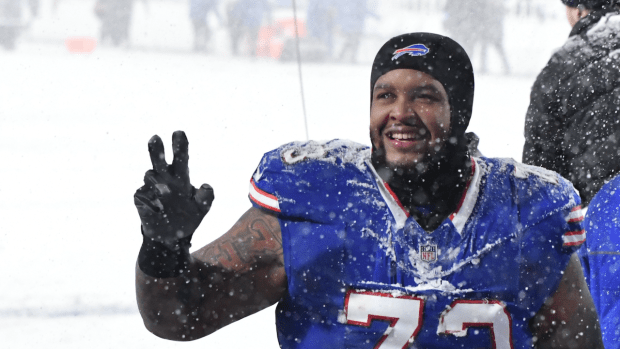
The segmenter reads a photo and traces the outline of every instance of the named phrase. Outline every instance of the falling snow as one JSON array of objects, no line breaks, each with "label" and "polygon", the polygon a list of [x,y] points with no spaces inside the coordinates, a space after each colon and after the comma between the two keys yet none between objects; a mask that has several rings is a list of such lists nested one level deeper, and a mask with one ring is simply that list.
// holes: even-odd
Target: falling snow
[{"label": "falling snow", "polygon": [[[51,11],[52,0],[41,0],[42,7],[38,18],[33,18],[14,52],[0,51],[0,156],[3,161],[0,191],[0,264],[5,267],[0,288],[0,337],[5,348],[162,348],[247,347],[278,348],[272,308],[219,331],[205,340],[180,344],[159,339],[145,330],[135,305],[134,268],[141,241],[138,217],[132,198],[150,164],[146,143],[153,134],[160,134],[166,145],[166,159],[171,160],[170,136],[174,130],[185,130],[189,139],[191,177],[195,187],[206,181],[215,188],[216,201],[192,241],[194,247],[201,247],[226,231],[249,206],[246,186],[263,153],[289,142],[306,140],[297,65],[263,58],[233,57],[227,52],[226,31],[217,27],[214,33],[216,55],[191,53],[191,30],[185,0],[151,0],[148,9],[137,5],[132,32],[134,47],[120,48],[99,45],[92,54],[70,54],[65,47],[65,38],[77,36],[97,36],[98,23],[93,14],[93,0],[60,0],[57,12]],[[522,129],[532,83],[555,47],[561,46],[569,32],[560,3],[545,18],[508,16],[505,40],[514,75],[500,75],[499,62],[490,53],[490,73],[476,76],[476,94],[473,118],[469,129],[480,136],[480,149],[485,156],[520,158],[523,141]],[[442,31],[439,12],[428,12],[411,22],[411,13],[393,11],[379,14],[384,20],[369,21],[367,30],[373,34],[361,45],[357,64],[305,64],[303,68],[308,131],[311,139],[340,139],[368,145],[368,86],[372,56],[385,38],[406,31]],[[457,293],[462,287],[428,279],[424,286]],[[390,242],[381,241],[388,254]],[[360,158],[347,160],[358,166]]]}]

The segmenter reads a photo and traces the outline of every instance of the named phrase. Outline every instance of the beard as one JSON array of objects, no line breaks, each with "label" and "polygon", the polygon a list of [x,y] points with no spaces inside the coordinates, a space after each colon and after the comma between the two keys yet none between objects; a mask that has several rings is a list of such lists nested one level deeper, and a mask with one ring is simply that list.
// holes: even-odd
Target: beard
[{"label": "beard", "polygon": [[[455,142],[446,142],[439,151],[433,154],[425,154],[422,160],[411,164],[390,163],[386,159],[386,153],[384,148],[376,148],[373,143],[371,158],[373,166],[381,178],[389,185],[403,205],[425,230],[433,230],[451,213],[457,208],[471,173],[471,167],[466,142],[457,141]],[[431,214],[422,214],[416,207],[431,207]]]},{"label": "beard", "polygon": [[424,154],[421,160],[409,162],[399,162],[389,161],[386,156],[385,148],[381,147],[377,147],[373,144],[371,156],[371,160],[374,167],[381,178],[391,186],[396,187],[405,187],[409,185],[424,183],[428,179],[447,170],[449,162],[449,150],[445,143],[437,152]]}]

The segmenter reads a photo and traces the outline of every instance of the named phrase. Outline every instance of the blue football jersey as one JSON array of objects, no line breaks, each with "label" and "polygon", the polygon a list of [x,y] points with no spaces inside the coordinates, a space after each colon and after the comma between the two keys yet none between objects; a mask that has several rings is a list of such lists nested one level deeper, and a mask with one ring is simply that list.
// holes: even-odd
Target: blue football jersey
[{"label": "blue football jersey", "polygon": [[605,349],[620,349],[620,177],[616,177],[611,181],[603,186],[593,199],[588,207],[584,222],[584,226],[588,234],[586,241],[579,252],[586,279],[599,316]]},{"label": "blue football jersey", "polygon": [[276,322],[279,341],[282,348],[390,348],[528,348],[532,346],[532,334],[527,324],[544,302],[556,290],[571,255],[586,240],[580,217],[580,200],[572,185],[555,173],[535,167],[523,165],[509,159],[472,158],[473,168],[470,181],[458,208],[435,231],[427,232],[411,217],[371,165],[369,148],[352,142],[335,140],[328,142],[291,143],[265,154],[250,182],[250,199],[254,206],[277,212],[282,233],[288,291],[277,307]]}]

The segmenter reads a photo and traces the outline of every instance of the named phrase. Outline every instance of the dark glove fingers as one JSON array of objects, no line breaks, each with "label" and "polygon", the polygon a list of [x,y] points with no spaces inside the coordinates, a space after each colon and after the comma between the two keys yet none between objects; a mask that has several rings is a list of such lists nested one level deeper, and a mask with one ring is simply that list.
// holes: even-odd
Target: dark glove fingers
[{"label": "dark glove fingers", "polygon": [[[158,201],[153,201],[147,200],[142,197],[134,197],[134,204],[138,210],[139,216],[143,219],[147,219],[151,216],[162,213],[161,209],[157,206]],[[160,204],[159,205],[160,207],[164,207]]]},{"label": "dark glove fingers", "polygon": [[149,152],[153,168],[145,173],[144,180],[145,185],[137,191],[134,197],[134,201],[140,215],[145,236],[149,236],[165,244],[174,244],[180,239],[191,236],[204,216],[208,211],[214,198],[213,189],[208,185],[204,185],[196,191],[190,183],[188,164],[188,141],[184,132],[178,131],[173,134],[172,141],[174,160],[170,166],[166,163],[163,143],[157,135],[153,136],[149,141]]},{"label": "dark glove fingers", "polygon": [[149,170],[145,173],[144,180],[145,186],[149,187],[150,188],[159,183],[164,182],[161,178],[158,174],[158,173],[153,170]]},{"label": "dark glove fingers", "polygon": [[214,191],[212,187],[208,184],[203,184],[196,192],[194,196],[194,200],[195,200],[202,212],[207,213],[211,206],[214,199]]},{"label": "dark glove fingers", "polygon": [[148,147],[150,156],[153,167],[153,171],[154,170],[159,173],[166,173],[168,165],[165,160],[165,155],[164,146],[162,141],[159,136],[155,135],[149,140]]},{"label": "dark glove fingers", "polygon": [[149,190],[144,187],[138,189],[134,195],[134,203],[138,209],[139,213],[145,213],[149,214],[158,213],[163,211],[163,206],[160,201],[155,195],[152,190]]},{"label": "dark glove fingers", "polygon": [[171,192],[169,186],[163,183],[157,183],[159,184],[155,184],[154,187],[157,193],[158,198],[161,197],[163,197],[170,194]]},{"label": "dark glove fingers", "polygon": [[189,176],[188,161],[189,157],[188,152],[188,139],[183,131],[177,131],[173,133],[172,140],[173,153],[174,155],[172,166],[175,175],[185,182],[189,184]]},{"label": "dark glove fingers", "polygon": [[171,193],[174,185],[165,179],[164,178],[169,176],[166,174],[161,174],[161,175],[153,170],[150,170],[146,172],[144,179],[145,187],[151,190],[153,194],[150,199],[160,198]]},{"label": "dark glove fingers", "polygon": [[146,184],[140,188],[136,191],[136,195],[140,195],[140,196],[152,201],[157,199],[158,197],[158,193],[154,186],[149,184]]}]

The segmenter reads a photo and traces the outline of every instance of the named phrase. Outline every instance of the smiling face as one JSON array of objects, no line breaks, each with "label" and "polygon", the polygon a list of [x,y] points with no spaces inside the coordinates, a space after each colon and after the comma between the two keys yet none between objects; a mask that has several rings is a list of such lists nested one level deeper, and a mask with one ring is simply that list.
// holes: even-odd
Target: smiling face
[{"label": "smiling face", "polygon": [[424,165],[424,161],[442,149],[450,132],[450,107],[448,95],[441,83],[426,73],[410,69],[396,69],[384,74],[376,81],[373,92],[370,119],[370,130],[371,140],[377,151],[383,151],[386,165],[391,168],[413,169],[419,164]]}]

